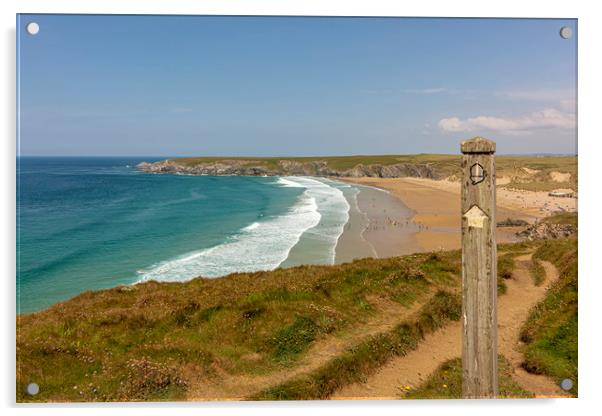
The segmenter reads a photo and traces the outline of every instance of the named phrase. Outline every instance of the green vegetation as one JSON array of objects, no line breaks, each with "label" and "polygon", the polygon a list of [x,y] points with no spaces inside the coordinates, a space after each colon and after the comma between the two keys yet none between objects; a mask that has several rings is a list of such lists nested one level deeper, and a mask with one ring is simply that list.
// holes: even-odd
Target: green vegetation
[{"label": "green vegetation", "polygon": [[523,242],[511,243],[504,243],[498,244],[498,255],[502,255],[506,253],[513,253],[515,257],[522,254],[526,254],[537,248],[541,243],[541,241],[521,241]]},{"label": "green vegetation", "polygon": [[340,170],[351,169],[361,164],[365,166],[377,164],[385,166],[401,163],[418,164],[433,164],[444,173],[454,174],[459,172],[459,165],[460,157],[452,155],[418,154],[416,155],[363,155],[345,156],[301,157],[204,157],[182,158],[175,159],[180,163],[187,166],[192,166],[205,163],[213,163],[223,161],[231,161],[248,162],[258,165],[274,169],[278,168],[278,161],[288,161],[304,163],[308,163],[318,161],[323,161],[327,163],[330,168]]},{"label": "green vegetation", "polygon": [[544,282],[546,275],[545,269],[540,262],[536,259],[532,259],[529,265],[529,271],[532,278],[536,286],[540,286]]},{"label": "green vegetation", "polygon": [[[496,159],[496,174],[498,178],[502,177],[506,177],[510,179],[509,183],[501,186],[506,188],[519,189],[533,191],[550,191],[561,188],[577,190],[577,157],[544,157],[522,156],[498,156]],[[553,178],[554,173],[566,174],[570,174],[568,180],[559,181],[559,177]]]},{"label": "green vegetation", "polygon": [[[460,254],[454,251],[435,254],[420,254],[388,259],[365,259],[342,265],[330,266],[304,266],[267,272],[234,274],[220,279],[196,279],[183,283],[165,283],[151,282],[83,294],[41,312],[19,316],[17,322],[17,393],[19,401],[76,401],[165,400],[184,399],[189,386],[228,376],[265,376],[297,365],[317,341],[326,337],[337,337],[350,329],[383,315],[380,303],[397,304],[401,311],[415,302],[423,302],[439,289],[453,290],[459,286]],[[33,380],[41,386],[40,394],[31,397],[24,394],[25,386]]]},{"label": "green vegetation", "polygon": [[[407,399],[462,399],[462,365],[460,357],[445,362],[420,386],[416,389],[411,389],[401,397]],[[498,374],[499,392],[501,398],[527,398],[534,397],[533,394],[521,388],[512,378],[512,368],[509,362],[502,355],[498,355]]]},{"label": "green vegetation", "polygon": [[[326,162],[330,168],[341,171],[354,168],[360,164],[366,166],[371,165],[418,164],[431,166],[441,178],[451,177],[456,179],[460,174],[460,155],[433,154],[417,154],[413,155],[369,155],[309,157],[207,157],[177,158],[177,162],[186,166],[193,166],[201,164],[230,161],[247,162],[274,170],[279,170],[279,161],[288,161],[306,163],[319,161]],[[549,191],[561,188],[577,189],[577,158],[571,156],[567,157],[547,156],[496,156],[496,174],[498,178],[504,177],[509,179],[509,183],[500,186],[508,188],[539,191]],[[556,172],[562,174],[570,174],[567,180],[561,176],[552,177]]]},{"label": "green vegetation", "polygon": [[534,241],[526,241],[524,242],[502,244],[498,245],[497,281],[498,291],[499,294],[505,294],[507,291],[507,286],[505,280],[512,279],[512,274],[515,268],[515,258],[520,255],[526,254],[535,249],[542,242]]},{"label": "green vegetation", "polygon": [[440,290],[430,301],[423,306],[416,320],[404,322],[396,326],[393,330],[367,339],[313,372],[264,390],[250,399],[257,400],[292,400],[325,399],[341,387],[362,380],[394,356],[402,356],[416,348],[420,340],[427,334],[439,328],[451,320],[459,320],[461,313],[461,302],[459,294],[454,295]]},{"label": "green vegetation", "polygon": [[[298,399],[325,398],[344,385],[363,380],[393,357],[405,355],[417,346],[424,336],[460,316],[460,251],[410,255],[387,259],[365,259],[334,266],[303,266],[266,272],[234,274],[220,279],[199,278],[183,283],[150,282],[83,294],[40,312],[17,316],[17,401],[87,401],[184,400],[190,392],[229,379],[264,380],[255,390],[254,399]],[[526,368],[530,371],[546,374],[557,379],[570,378],[577,383],[577,241],[564,239],[499,245],[499,278],[511,275],[516,256],[535,250],[533,260],[553,262],[560,272],[560,278],[543,301],[534,308],[520,333],[525,345]],[[297,376],[287,379],[283,376],[308,364],[312,353],[329,344],[342,346],[318,366],[298,372]],[[380,332],[362,333],[362,327],[386,318],[387,325]],[[455,384],[435,378],[425,397],[435,397],[437,385],[447,384],[453,394]],[[508,397],[523,397],[521,392],[507,380],[500,379]],[[26,396],[25,387],[32,381],[42,386],[38,396]],[[400,315],[395,321],[390,320],[391,310]]]},{"label": "green vegetation", "polygon": [[515,267],[514,258],[517,254],[511,252],[498,255],[497,271],[498,275],[497,278],[498,294],[505,294],[507,290],[505,280],[512,278],[512,273]]},{"label": "green vegetation", "polygon": [[515,268],[515,258],[520,255],[527,253],[526,249],[529,247],[529,243],[516,243],[518,244],[501,245],[498,249],[497,278],[498,294],[505,294],[507,291],[507,286],[505,280],[512,279],[512,274]]},{"label": "green vegetation", "polygon": [[560,213],[552,215],[543,219],[542,218],[542,222],[551,224],[570,225],[574,226],[576,229],[578,226],[578,216],[576,212],[563,212],[565,213]]},{"label": "green vegetation", "polygon": [[279,361],[287,361],[293,358],[307,349],[315,339],[321,328],[310,318],[306,317],[298,317],[292,324],[277,331],[274,335],[268,342],[272,350],[273,356]]},{"label": "green vegetation", "polygon": [[577,268],[577,239],[546,240],[534,253],[534,259],[548,261],[554,264],[559,270],[559,279],[549,290],[545,299],[532,310],[521,332],[521,339],[525,344],[525,367],[529,372],[544,374],[552,377],[558,382],[565,378],[573,379],[574,385],[570,392],[576,397],[578,389],[578,291]]}]

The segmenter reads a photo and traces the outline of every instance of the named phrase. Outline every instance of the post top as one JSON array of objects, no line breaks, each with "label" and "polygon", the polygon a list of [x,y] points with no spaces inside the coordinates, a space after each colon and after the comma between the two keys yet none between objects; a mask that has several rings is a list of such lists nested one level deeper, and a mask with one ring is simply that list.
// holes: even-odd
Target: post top
[{"label": "post top", "polygon": [[480,137],[474,137],[473,139],[466,140],[461,143],[461,149],[462,153],[495,153],[496,149],[496,143],[487,139]]}]

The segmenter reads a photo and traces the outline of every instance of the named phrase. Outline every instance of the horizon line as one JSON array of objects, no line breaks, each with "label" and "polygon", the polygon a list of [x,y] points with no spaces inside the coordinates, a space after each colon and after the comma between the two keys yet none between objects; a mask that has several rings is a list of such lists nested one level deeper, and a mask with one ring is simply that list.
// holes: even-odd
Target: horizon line
[{"label": "horizon line", "polygon": [[[309,156],[299,155],[258,156],[250,155],[205,155],[201,156],[197,155],[108,155],[38,155],[34,154],[16,155],[17,158],[26,157],[64,158],[140,158],[144,157],[153,158],[215,158],[219,159],[232,158],[246,158],[263,159],[270,158],[274,159],[283,158],[320,158],[355,157],[375,157],[398,156],[415,156],[422,155],[445,156],[461,156],[462,152],[454,153],[431,153],[422,152],[418,153],[401,153],[379,154],[358,154],[336,155],[313,155]],[[544,156],[573,156],[577,157],[579,153],[564,153],[542,152],[531,152],[529,153],[496,153],[497,156],[535,156],[539,155]]]}]

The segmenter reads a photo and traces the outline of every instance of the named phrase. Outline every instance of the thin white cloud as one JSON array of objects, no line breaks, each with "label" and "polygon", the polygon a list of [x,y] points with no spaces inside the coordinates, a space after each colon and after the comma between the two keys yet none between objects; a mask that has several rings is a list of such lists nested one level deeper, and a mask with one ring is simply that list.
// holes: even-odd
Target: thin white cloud
[{"label": "thin white cloud", "polygon": [[457,117],[443,118],[438,123],[439,128],[443,131],[448,132],[462,132],[479,131],[483,130],[490,131],[504,132],[508,134],[530,134],[533,130],[546,129],[574,129],[576,121],[574,113],[564,112],[551,108],[543,110],[516,117],[499,117],[483,115],[471,118],[461,119]]},{"label": "thin white cloud", "polygon": [[547,89],[543,90],[517,90],[503,91],[495,93],[496,96],[513,100],[549,102],[560,102],[568,100],[574,100],[575,93],[574,90],[566,89]]},{"label": "thin white cloud", "polygon": [[442,87],[434,87],[436,88],[416,89],[406,89],[402,90],[403,93],[410,94],[436,94],[446,92],[450,91],[449,90],[449,89]]},{"label": "thin white cloud", "polygon": [[495,93],[496,96],[509,100],[539,102],[543,105],[556,107],[561,109],[561,110],[574,112],[576,105],[576,91],[573,89],[547,89],[545,90],[518,90],[504,91]]}]

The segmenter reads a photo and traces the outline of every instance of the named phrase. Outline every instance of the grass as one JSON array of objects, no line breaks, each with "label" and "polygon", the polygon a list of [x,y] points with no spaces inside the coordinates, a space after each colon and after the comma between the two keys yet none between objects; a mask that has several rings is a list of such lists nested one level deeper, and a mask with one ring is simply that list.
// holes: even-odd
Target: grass
[{"label": "grass", "polygon": [[[415,389],[411,389],[411,386],[400,386],[400,388],[408,392],[401,397],[405,399],[462,399],[462,363],[460,357],[447,361],[440,365],[437,369],[422,385]],[[532,393],[525,390],[518,385],[512,378],[512,367],[505,357],[498,355],[498,372],[499,398],[530,398],[535,396]]]},{"label": "grass", "polygon": [[543,219],[542,218],[542,222],[551,224],[570,225],[574,226],[576,229],[578,226],[578,214],[575,212],[563,212],[565,213],[560,213],[552,215]]},{"label": "grass", "polygon": [[249,164],[262,166],[273,169],[279,169],[278,163],[280,160],[304,163],[309,163],[319,161],[326,162],[329,167],[333,169],[342,170],[351,169],[359,165],[373,165],[377,164],[385,166],[401,163],[416,164],[428,164],[435,165],[442,173],[451,174],[458,173],[459,165],[459,157],[452,155],[420,154],[414,155],[369,155],[335,156],[299,157],[207,157],[177,158],[176,160],[180,163],[187,166],[194,166],[200,164],[232,160]]},{"label": "grass", "polygon": [[[498,275],[497,279],[498,293],[504,295],[507,291],[507,287],[505,280],[512,279],[512,274],[515,268],[515,258],[520,255],[526,254],[533,250],[542,243],[539,241],[526,241],[524,242],[502,244],[498,245],[498,256],[497,271]],[[543,275],[541,276],[542,280],[545,276],[545,270],[542,269]]]},{"label": "grass", "polygon": [[[418,303],[419,312],[401,322],[391,330],[366,338],[353,339],[353,347],[333,357],[318,369],[263,391],[254,398],[261,399],[325,398],[342,385],[365,379],[393,356],[402,356],[416,347],[424,335],[458,318],[461,257],[459,250],[411,255],[387,259],[365,259],[334,266],[303,266],[266,272],[234,274],[220,279],[199,278],[183,283],[152,282],[86,293],[42,311],[17,316],[17,401],[123,401],[184,400],[191,386],[218,382],[227,376],[257,377],[286,372],[299,366],[317,344],[328,337],[340,337],[386,313],[379,302],[396,302],[399,308],[407,308]],[[502,280],[514,268],[513,257],[536,249],[533,259],[554,262],[562,275],[544,300],[532,311],[521,333],[525,345],[526,367],[531,371],[547,374],[558,380],[567,377],[577,382],[577,254],[576,240],[553,240],[500,245],[499,271]],[[39,383],[41,390],[37,396],[26,396],[24,387],[31,382]]]},{"label": "grass", "polygon": [[[500,289],[500,280],[502,284],[504,280],[512,278],[512,272],[515,267],[514,261],[515,253],[506,253],[498,256],[498,289]],[[504,287],[504,291],[501,293],[505,293],[505,284]]]},{"label": "grass", "polygon": [[273,337],[268,340],[269,349],[276,360],[283,362],[287,362],[301,353],[305,351],[316,338],[321,329],[311,318],[305,317],[297,317],[292,324],[281,329],[276,332]]},{"label": "grass", "polygon": [[[550,191],[555,189],[566,188],[577,190],[577,158],[572,156],[564,157],[544,157],[522,156],[502,156],[496,158],[496,173],[497,177],[506,177],[510,178],[510,183],[500,186],[508,188],[535,191]],[[570,173],[570,179],[565,182],[557,182],[552,179],[551,172]],[[526,171],[530,168],[531,172]]]},{"label": "grass", "polygon": [[545,269],[540,262],[536,259],[532,259],[529,265],[529,271],[535,285],[540,286],[544,282],[546,275]]},{"label": "grass", "polygon": [[423,306],[416,320],[404,322],[398,325],[391,331],[368,338],[343,354],[335,358],[315,371],[267,389],[251,397],[252,400],[295,400],[324,399],[328,397],[341,387],[364,379],[394,356],[402,356],[415,349],[424,336],[442,326],[450,320],[459,320],[461,313],[461,301],[459,295],[446,292],[440,290],[430,301]]},{"label": "grass", "polygon": [[514,258],[517,256],[517,253],[510,252],[498,255],[497,271],[498,275],[497,278],[498,294],[505,294],[507,291],[507,286],[505,280],[512,278],[512,273],[515,268]]},{"label": "grass", "polygon": [[[301,358],[323,337],[336,336],[350,328],[367,322],[382,312],[374,302],[381,298],[398,304],[402,308],[425,299],[440,289],[458,288],[460,280],[460,252],[421,254],[388,259],[365,259],[342,265],[330,266],[303,266],[266,272],[234,274],[220,279],[196,279],[183,283],[166,283],[152,282],[86,293],[37,313],[21,315],[17,317],[17,401],[83,401],[176,400],[185,398],[188,386],[228,375],[258,376],[296,366]],[[31,397],[24,394],[25,385],[36,381],[41,387],[40,394]],[[144,380],[132,385],[131,380]]]},{"label": "grass", "polygon": [[531,372],[550,376],[558,383],[567,377],[573,381],[572,395],[577,396],[578,386],[578,291],[577,268],[577,239],[546,240],[534,253],[534,259],[550,261],[558,268],[560,274],[559,279],[549,290],[544,300],[534,307],[521,331],[521,339],[525,344],[525,369]]},{"label": "grass", "polygon": [[[436,172],[436,177],[443,178],[458,178],[460,174],[460,155],[435,154],[417,154],[413,155],[364,155],[342,156],[288,157],[205,157],[179,158],[175,160],[186,166],[192,166],[211,163],[233,161],[268,168],[277,172],[282,171],[278,161],[289,161],[303,163],[324,162],[332,169],[341,171],[351,169],[359,165],[381,165],[385,166],[397,164],[428,165]],[[500,186],[510,188],[537,191],[549,191],[561,188],[577,189],[577,157],[539,156],[496,156],[496,162],[497,177],[506,177],[510,178],[510,183]],[[570,173],[570,179],[566,182],[555,182],[551,176],[551,172]]]}]

